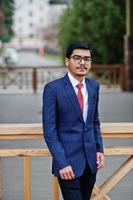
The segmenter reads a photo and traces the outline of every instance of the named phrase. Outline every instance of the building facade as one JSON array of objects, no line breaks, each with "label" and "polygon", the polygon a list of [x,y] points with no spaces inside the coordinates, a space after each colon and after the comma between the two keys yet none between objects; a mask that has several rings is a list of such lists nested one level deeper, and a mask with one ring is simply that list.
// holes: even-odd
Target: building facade
[{"label": "building facade", "polygon": [[54,24],[56,24],[61,13],[64,9],[67,6],[65,5],[51,5],[49,4],[49,0],[15,0],[15,8],[14,21],[13,28],[15,36],[14,40],[20,41],[19,42],[19,43],[23,43],[23,45],[25,40],[27,44],[27,39],[29,42],[31,38],[33,42],[33,38],[36,42],[37,39],[41,40],[42,38],[42,34],[41,30],[46,28]]}]

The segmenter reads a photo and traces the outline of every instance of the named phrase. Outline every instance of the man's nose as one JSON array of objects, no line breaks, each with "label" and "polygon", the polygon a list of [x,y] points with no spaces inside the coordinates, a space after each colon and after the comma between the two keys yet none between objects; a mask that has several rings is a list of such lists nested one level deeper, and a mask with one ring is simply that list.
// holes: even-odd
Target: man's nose
[{"label": "man's nose", "polygon": [[84,58],[82,58],[80,64],[85,64],[85,62]]}]

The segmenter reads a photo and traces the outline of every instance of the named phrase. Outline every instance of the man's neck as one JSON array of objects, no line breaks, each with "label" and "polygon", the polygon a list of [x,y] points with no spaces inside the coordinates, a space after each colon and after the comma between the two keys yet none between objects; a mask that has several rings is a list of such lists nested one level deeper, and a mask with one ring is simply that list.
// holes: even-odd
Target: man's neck
[{"label": "man's neck", "polygon": [[76,75],[74,76],[69,70],[69,72],[73,78],[74,78],[80,82],[82,82],[85,78],[85,76],[80,76]]}]

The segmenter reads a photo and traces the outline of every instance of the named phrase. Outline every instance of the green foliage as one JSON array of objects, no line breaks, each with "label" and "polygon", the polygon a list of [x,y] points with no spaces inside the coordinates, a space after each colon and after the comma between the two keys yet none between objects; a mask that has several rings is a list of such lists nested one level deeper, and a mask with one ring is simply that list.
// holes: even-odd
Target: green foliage
[{"label": "green foliage", "polygon": [[2,34],[0,34],[0,40],[3,42],[7,42],[12,38],[13,34],[12,26],[13,22],[13,18],[14,10],[15,9],[14,6],[14,1],[12,0],[1,0],[0,3],[1,11],[3,12],[4,16],[4,18],[1,23],[2,23]]},{"label": "green foliage", "polygon": [[89,43],[92,48],[94,52],[94,62],[110,64],[114,63],[118,63],[123,61],[123,38],[125,31],[125,4],[124,0],[119,3],[115,0],[105,0],[107,1],[99,0],[73,0],[71,5],[64,11],[60,18],[59,25],[59,42],[62,50],[66,49],[67,45],[71,42],[76,40],[81,41],[85,41]]}]

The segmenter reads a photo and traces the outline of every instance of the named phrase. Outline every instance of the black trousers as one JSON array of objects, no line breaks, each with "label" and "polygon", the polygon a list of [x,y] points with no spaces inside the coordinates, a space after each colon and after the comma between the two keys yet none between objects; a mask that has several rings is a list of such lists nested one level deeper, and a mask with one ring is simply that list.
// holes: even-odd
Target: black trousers
[{"label": "black trousers", "polygon": [[93,174],[90,169],[88,165],[86,165],[84,172],[82,176],[74,179],[75,180],[64,180],[60,178],[58,178],[58,179],[62,194],[64,200],[89,200],[91,198],[91,194],[96,180],[96,174]]}]

